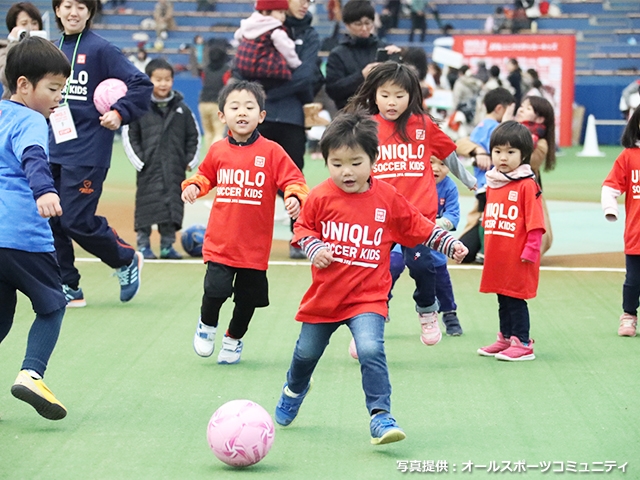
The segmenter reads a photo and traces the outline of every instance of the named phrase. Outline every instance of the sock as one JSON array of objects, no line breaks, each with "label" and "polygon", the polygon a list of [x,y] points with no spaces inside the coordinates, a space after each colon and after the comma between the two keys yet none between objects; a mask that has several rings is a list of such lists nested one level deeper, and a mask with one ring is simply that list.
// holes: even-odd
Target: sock
[{"label": "sock", "polygon": [[42,378],[42,376],[37,372],[33,370],[29,369],[27,369],[26,372],[30,375],[32,379],[37,380],[41,380]]},{"label": "sock", "polygon": [[217,327],[204,324],[201,320],[199,320],[198,329],[203,331],[208,334],[215,334],[217,329]]},{"label": "sock", "polygon": [[381,409],[373,409],[371,413],[371,418],[375,417],[378,414],[382,413],[386,413],[386,411]]},{"label": "sock", "polygon": [[291,391],[288,386],[285,386],[284,391],[285,395],[292,398],[297,398],[301,395],[299,394],[297,394]]}]

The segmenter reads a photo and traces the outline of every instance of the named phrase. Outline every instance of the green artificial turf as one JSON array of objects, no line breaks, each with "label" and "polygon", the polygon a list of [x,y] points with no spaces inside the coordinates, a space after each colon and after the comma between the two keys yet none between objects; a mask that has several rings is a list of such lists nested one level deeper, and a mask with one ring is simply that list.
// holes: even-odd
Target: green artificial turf
[{"label": "green artificial turf", "polygon": [[[411,279],[405,273],[396,286],[386,333],[386,346],[393,391],[393,413],[408,435],[405,441],[385,446],[371,447],[358,363],[348,356],[349,331],[339,328],[314,374],[315,383],[294,424],[287,428],[277,427],[273,449],[261,463],[243,470],[225,466],[213,456],[206,442],[206,423],[217,407],[232,399],[247,398],[257,402],[273,413],[300,327],[292,318],[311,277],[307,266],[275,265],[269,269],[271,306],[258,310],[247,335],[241,364],[230,366],[216,365],[215,356],[203,360],[192,351],[191,341],[198,315],[204,266],[195,264],[148,263],[143,269],[143,287],[130,305],[118,302],[118,284],[107,267],[91,261],[80,265],[88,307],[68,310],[45,381],[70,411],[66,419],[54,423],[43,419],[29,406],[11,397],[9,389],[19,369],[32,316],[28,302],[22,295],[13,329],[0,348],[0,476],[4,479],[271,479],[383,479],[400,477],[397,461],[448,462],[449,476],[462,477],[465,462],[483,465],[522,461],[534,466],[546,462],[628,462],[626,478],[639,478],[638,455],[640,423],[640,378],[634,373],[640,339],[616,337],[623,273],[542,271],[538,298],[530,302],[536,361],[511,364],[476,355],[476,348],[493,342],[498,329],[496,296],[478,293],[480,270],[451,269],[464,336],[446,337],[435,347],[425,347],[419,340],[420,328],[413,308]],[[227,325],[232,305],[226,304],[221,317],[222,329]],[[524,478],[555,477],[530,468]],[[476,467],[471,479],[494,475]]]}]

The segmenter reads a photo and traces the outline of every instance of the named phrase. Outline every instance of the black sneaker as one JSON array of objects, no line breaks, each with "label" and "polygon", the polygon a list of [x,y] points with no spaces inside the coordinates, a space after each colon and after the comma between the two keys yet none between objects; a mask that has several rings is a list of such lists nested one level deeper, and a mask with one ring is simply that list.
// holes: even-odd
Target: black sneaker
[{"label": "black sneaker", "polygon": [[446,328],[446,334],[450,336],[460,336],[464,333],[460,325],[456,312],[452,311],[443,313],[442,320]]}]

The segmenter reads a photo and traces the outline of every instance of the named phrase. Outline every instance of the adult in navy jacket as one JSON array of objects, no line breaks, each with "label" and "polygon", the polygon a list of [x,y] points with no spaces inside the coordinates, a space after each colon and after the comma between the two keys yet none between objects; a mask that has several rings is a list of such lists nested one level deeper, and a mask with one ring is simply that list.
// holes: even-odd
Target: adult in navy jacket
[{"label": "adult in navy jacket", "polygon": [[[124,302],[131,300],[139,288],[142,257],[109,226],[106,218],[95,215],[98,203],[110,164],[115,130],[138,118],[148,110],[153,87],[149,79],[130,62],[117,47],[93,32],[89,27],[97,9],[97,0],[53,0],[52,5],[62,37],[54,42],[68,58],[73,68],[62,101],[69,106],[77,134],[77,138],[58,143],[50,131],[50,161],[56,189],[59,193],[64,214],[50,221],[68,306],[86,306],[82,290],[79,286],[80,275],[74,264],[75,259],[72,240],[115,270],[120,283],[120,299]],[[102,115],[96,109],[93,102],[94,92],[99,83],[108,78],[116,78],[124,81],[128,89],[126,95],[112,105],[111,110]]]},{"label": "adult in navy jacket", "polygon": [[[268,90],[266,101],[266,119],[258,128],[259,132],[265,137],[281,145],[301,170],[303,169],[306,146],[306,135],[304,121],[303,104],[308,102],[309,96],[314,97],[324,81],[317,62],[320,45],[318,33],[311,25],[312,16],[308,11],[311,0],[288,0],[289,6],[284,24],[289,34],[296,44],[296,52],[303,63],[292,72],[292,79],[279,87]],[[290,246],[290,258],[305,258],[303,253],[298,249]]]}]

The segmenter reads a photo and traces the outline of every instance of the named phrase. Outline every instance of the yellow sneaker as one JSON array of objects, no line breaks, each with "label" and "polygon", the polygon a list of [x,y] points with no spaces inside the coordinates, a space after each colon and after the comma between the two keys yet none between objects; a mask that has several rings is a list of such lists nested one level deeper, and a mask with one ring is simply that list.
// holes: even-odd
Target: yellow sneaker
[{"label": "yellow sneaker", "polygon": [[13,396],[29,404],[42,416],[50,420],[59,420],[65,417],[67,413],[66,408],[56,399],[54,395],[44,383],[42,379],[38,380],[32,378],[26,370],[21,370],[11,390]]}]

